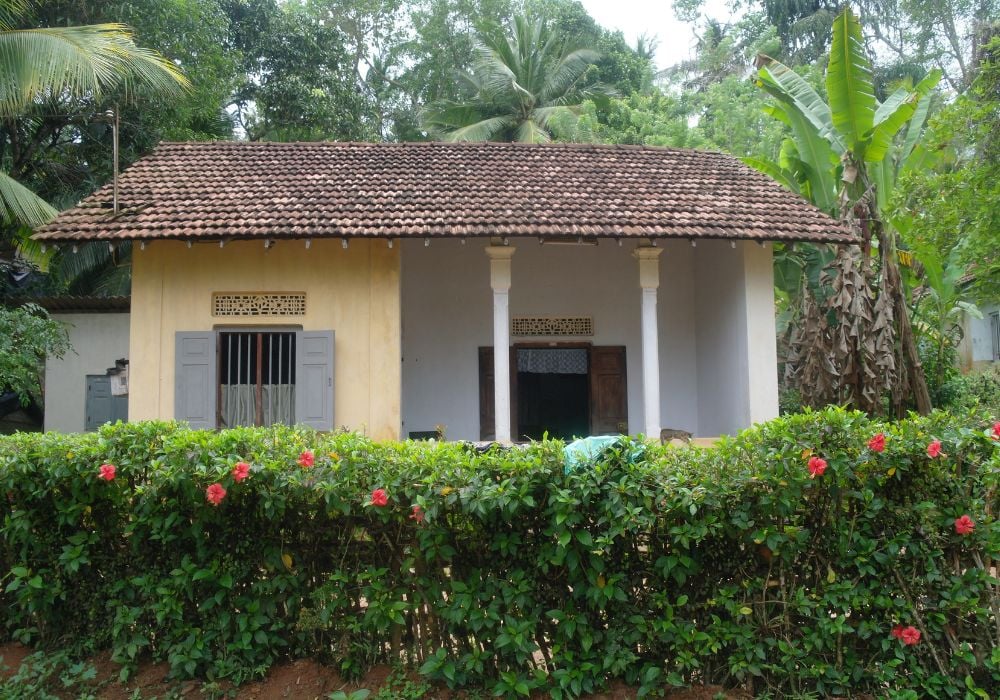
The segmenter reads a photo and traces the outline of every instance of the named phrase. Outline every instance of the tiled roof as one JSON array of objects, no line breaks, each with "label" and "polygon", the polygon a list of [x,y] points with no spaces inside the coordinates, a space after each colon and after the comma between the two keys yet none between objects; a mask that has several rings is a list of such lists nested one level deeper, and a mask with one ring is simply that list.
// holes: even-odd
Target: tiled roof
[{"label": "tiled roof", "polygon": [[854,239],[843,226],[798,196],[731,156],[710,152],[634,146],[410,143],[406,144],[195,142],[162,144],[120,176],[120,214],[112,216],[110,183],[39,230],[36,238],[49,242],[103,239],[238,239],[242,238],[524,236],[734,238],[787,241],[848,242]]},{"label": "tiled roof", "polygon": [[42,307],[52,313],[115,313],[128,312],[130,308],[130,296],[67,296],[35,297],[17,297],[6,300],[4,304],[9,307],[17,307],[29,302]]}]

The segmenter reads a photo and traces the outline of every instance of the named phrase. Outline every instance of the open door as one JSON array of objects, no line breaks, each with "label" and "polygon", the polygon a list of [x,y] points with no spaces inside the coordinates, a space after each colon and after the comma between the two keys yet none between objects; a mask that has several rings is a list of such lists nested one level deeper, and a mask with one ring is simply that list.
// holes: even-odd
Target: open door
[{"label": "open door", "polygon": [[[495,440],[495,403],[494,356],[492,347],[479,347],[479,394],[480,416],[480,441]],[[514,351],[511,347],[510,356],[511,368],[510,372],[511,380],[511,416],[512,438],[517,441],[516,429],[517,425],[516,407],[517,403],[516,378],[517,374]]]},{"label": "open door", "polygon": [[590,419],[592,435],[615,434],[628,434],[626,355],[626,348],[622,346],[593,346],[590,352]]}]

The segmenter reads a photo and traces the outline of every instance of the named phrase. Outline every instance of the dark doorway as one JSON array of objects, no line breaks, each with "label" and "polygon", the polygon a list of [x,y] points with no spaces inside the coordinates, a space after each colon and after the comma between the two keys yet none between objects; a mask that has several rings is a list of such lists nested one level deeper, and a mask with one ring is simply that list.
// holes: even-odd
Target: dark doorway
[{"label": "dark doorway", "polygon": [[[580,343],[568,343],[558,345],[516,345],[509,350],[511,385],[511,426],[514,440],[540,439],[547,430],[549,436],[567,439],[577,436],[628,433],[625,346],[592,346]],[[480,440],[495,439],[493,347],[479,347]]]},{"label": "dark doorway", "polygon": [[587,348],[516,348],[517,390],[517,438],[523,440],[541,440],[546,433],[552,438],[569,439],[587,435],[589,431],[589,358]]}]

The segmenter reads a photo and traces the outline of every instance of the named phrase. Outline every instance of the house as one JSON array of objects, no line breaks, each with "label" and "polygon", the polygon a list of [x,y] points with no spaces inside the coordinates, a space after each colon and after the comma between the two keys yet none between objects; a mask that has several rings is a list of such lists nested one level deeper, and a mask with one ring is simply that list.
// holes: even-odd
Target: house
[{"label": "house", "polygon": [[111,374],[117,371],[116,362],[127,360],[129,353],[129,297],[92,297],[64,296],[34,299],[30,301],[47,309],[52,319],[64,323],[72,348],[61,358],[48,358],[45,364],[44,385],[45,396],[44,429],[62,432],[92,431],[105,422],[127,418],[128,395],[112,393]]},{"label": "house", "polygon": [[[129,297],[37,296],[9,297],[4,303],[14,308],[28,302],[46,309],[52,319],[61,323],[66,330],[71,348],[62,358],[50,357],[46,360],[43,378],[44,414],[33,404],[29,406],[23,422],[9,426],[22,430],[53,430],[61,432],[77,432],[95,429],[105,422],[127,418],[128,396],[112,390],[112,375],[122,374],[120,365],[127,360],[129,348]],[[3,406],[0,406],[0,417],[4,417]]]},{"label": "house", "polygon": [[1000,302],[993,301],[978,305],[982,316],[980,319],[963,313],[963,335],[958,347],[959,365],[964,372],[984,370],[1000,366]]},{"label": "house", "polygon": [[59,216],[35,236],[47,245],[133,241],[128,419],[179,418],[199,427],[295,422],[326,430],[346,425],[380,439],[443,433],[450,439],[513,439],[618,432],[657,434],[665,427],[707,436],[731,433],[778,414],[771,242],[844,243],[854,241],[846,229],[813,206],[732,157],[716,153],[633,146],[409,143],[163,143],[120,176],[117,212],[110,184]]}]

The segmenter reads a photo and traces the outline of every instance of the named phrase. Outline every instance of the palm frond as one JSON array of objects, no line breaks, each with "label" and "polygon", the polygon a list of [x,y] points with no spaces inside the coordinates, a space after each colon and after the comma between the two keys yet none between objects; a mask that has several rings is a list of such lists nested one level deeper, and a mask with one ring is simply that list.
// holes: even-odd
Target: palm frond
[{"label": "palm frond", "polygon": [[551,141],[550,133],[533,119],[526,119],[519,126],[516,133],[516,141],[522,143],[547,143]]},{"label": "palm frond", "polygon": [[177,93],[190,85],[175,65],[155,51],[136,46],[129,29],[122,24],[101,24],[85,26],[0,31],[0,116],[16,116],[41,96],[69,94],[74,97],[95,95],[114,86],[123,86],[128,92],[140,84],[167,94]]},{"label": "palm frond", "polygon": [[577,49],[560,57],[554,65],[549,68],[540,92],[543,102],[547,102],[566,94],[585,73],[589,67],[600,59],[600,53],[589,49]]},{"label": "palm frond", "polygon": [[496,136],[512,126],[514,120],[508,116],[498,116],[484,119],[452,130],[443,134],[443,140],[449,142],[473,141],[478,142],[494,140]]},{"label": "palm frond", "polygon": [[56,209],[4,172],[0,171],[0,215],[5,220],[31,226],[37,226],[48,222],[58,213]]},{"label": "palm frond", "polygon": [[16,24],[18,19],[26,14],[30,5],[28,0],[0,0],[0,31],[4,31],[12,29]]}]

